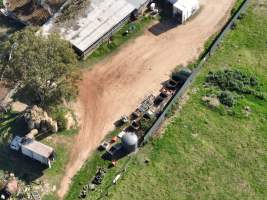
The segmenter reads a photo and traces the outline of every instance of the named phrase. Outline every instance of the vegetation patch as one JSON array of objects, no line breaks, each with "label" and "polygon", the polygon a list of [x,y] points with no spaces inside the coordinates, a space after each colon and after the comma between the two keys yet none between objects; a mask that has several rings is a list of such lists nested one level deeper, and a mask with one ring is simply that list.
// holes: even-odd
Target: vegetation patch
[{"label": "vegetation patch", "polygon": [[261,91],[261,85],[255,76],[248,73],[242,72],[241,70],[231,69],[225,69],[223,70],[219,70],[215,72],[209,72],[208,76],[206,78],[205,87],[207,87],[210,92],[209,96],[213,95],[215,95],[211,93],[217,93],[217,95],[221,103],[227,106],[232,107],[235,103],[238,97],[240,98],[242,94],[243,95],[251,95],[259,99],[264,100],[265,100],[265,96],[264,95]]},{"label": "vegetation patch", "polygon": [[77,94],[77,89],[76,82],[79,80],[76,67],[76,56],[73,50],[69,44],[58,36],[53,34],[46,38],[36,34],[36,29],[27,28],[13,34],[8,40],[1,45],[0,50],[1,48],[0,74],[10,87],[17,87],[18,89],[15,97],[22,101],[26,101],[27,103],[40,105],[43,107],[62,103],[63,99],[67,100],[73,100]]}]

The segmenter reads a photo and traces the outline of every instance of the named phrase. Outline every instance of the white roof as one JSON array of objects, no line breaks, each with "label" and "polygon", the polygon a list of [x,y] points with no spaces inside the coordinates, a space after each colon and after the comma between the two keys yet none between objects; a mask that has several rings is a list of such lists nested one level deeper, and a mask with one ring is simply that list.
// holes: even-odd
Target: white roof
[{"label": "white roof", "polygon": [[49,158],[50,156],[53,152],[54,151],[53,148],[50,147],[37,141],[30,139],[26,139],[26,141],[23,141],[22,145],[23,147],[44,157]]},{"label": "white roof", "polygon": [[126,0],[133,5],[134,5],[134,6],[137,10],[139,8],[147,2],[152,1],[150,0]]},{"label": "white roof", "polygon": [[[149,0],[92,0],[87,10],[87,14],[77,19],[74,27],[61,27],[60,33],[65,39],[69,41],[78,49],[82,52],[86,51],[90,47],[94,44],[120,22],[130,14],[148,1]],[[58,26],[53,22],[56,20],[51,20],[42,27],[43,34],[45,35],[53,31],[53,26]]]},{"label": "white roof", "polygon": [[98,40],[111,30],[115,26],[133,11],[136,8],[131,4],[124,0],[105,0],[99,1],[98,2],[92,1],[89,12],[85,18],[81,18],[77,21],[78,29],[70,29],[63,33],[63,37],[68,40],[76,47],[80,50],[84,51],[91,46]]},{"label": "white roof", "polygon": [[197,7],[199,3],[198,0],[169,0],[169,2],[173,4],[173,6],[180,9],[181,10],[191,10],[193,8]]}]

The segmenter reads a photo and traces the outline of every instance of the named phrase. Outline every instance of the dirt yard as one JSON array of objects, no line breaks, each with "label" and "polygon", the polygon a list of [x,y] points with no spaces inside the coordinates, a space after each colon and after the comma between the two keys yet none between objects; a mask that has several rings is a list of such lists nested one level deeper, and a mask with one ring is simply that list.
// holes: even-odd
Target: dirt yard
[{"label": "dirt yard", "polygon": [[61,183],[61,187],[57,194],[62,198],[67,191],[71,179],[80,168],[93,150],[95,149],[106,134],[113,129],[113,124],[122,114],[128,114],[135,109],[144,97],[152,92],[157,94],[162,82],[168,79],[170,72],[179,64],[185,64],[197,58],[202,50],[205,41],[222,27],[228,16],[235,0],[201,0],[202,9],[198,16],[193,19],[186,24],[168,30],[163,33],[164,25],[155,25],[143,35],[127,45],[115,55],[94,66],[92,70],[84,72],[83,80],[80,85],[80,95],[77,103],[74,107],[79,116],[79,120],[81,127],[80,133],[76,137],[69,164],[67,165],[65,175]]}]

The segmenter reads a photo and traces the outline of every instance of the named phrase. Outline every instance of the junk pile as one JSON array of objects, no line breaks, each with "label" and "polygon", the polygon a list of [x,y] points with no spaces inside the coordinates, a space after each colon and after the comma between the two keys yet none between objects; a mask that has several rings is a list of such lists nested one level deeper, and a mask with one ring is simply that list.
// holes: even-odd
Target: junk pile
[{"label": "junk pile", "polygon": [[11,174],[11,176],[9,178],[2,181],[1,179],[0,182],[0,199],[7,199],[11,197],[12,196],[16,195],[18,191],[18,182],[15,178],[13,174]]},{"label": "junk pile", "polygon": [[79,198],[82,199],[86,198],[89,192],[90,191],[94,191],[96,189],[97,185],[100,185],[101,184],[104,177],[106,173],[106,170],[103,168],[99,168],[97,171],[95,176],[92,181],[89,181],[88,184],[84,185],[79,195]]},{"label": "junk pile", "polygon": [[49,184],[46,184],[41,181],[35,181],[34,184],[29,185],[24,182],[19,180],[15,175],[14,173],[5,172],[3,173],[0,172],[0,200],[15,199],[22,199],[41,200],[41,195],[39,194],[46,194],[50,192],[53,192]]},{"label": "junk pile", "polygon": [[159,115],[163,112],[165,108],[173,97],[181,88],[187,80],[192,73],[191,69],[186,68],[182,68],[174,71],[171,75],[169,80],[166,81],[163,86],[160,90],[158,95],[156,97],[152,94],[146,97],[141,103],[135,111],[131,113],[130,117],[124,116],[119,120],[120,123],[115,124],[119,124],[122,131],[118,134],[118,138],[122,138],[126,134],[131,135],[128,133],[135,133],[138,137],[138,145],[142,143],[142,141],[147,132],[152,126],[156,120]]},{"label": "junk pile", "polygon": [[40,132],[45,133],[50,133],[48,132],[56,133],[58,130],[58,126],[56,121],[55,121],[50,117],[48,115],[43,109],[36,106],[32,106],[34,107],[27,109],[23,116],[28,126],[28,128],[30,131],[34,129],[36,129]]}]

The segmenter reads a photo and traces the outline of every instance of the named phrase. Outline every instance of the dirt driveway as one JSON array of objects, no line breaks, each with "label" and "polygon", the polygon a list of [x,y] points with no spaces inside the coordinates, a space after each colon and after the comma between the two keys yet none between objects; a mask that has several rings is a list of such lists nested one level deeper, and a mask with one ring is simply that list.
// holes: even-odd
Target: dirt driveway
[{"label": "dirt driveway", "polygon": [[113,124],[122,114],[128,114],[136,108],[144,96],[152,92],[157,93],[160,88],[163,81],[167,80],[170,73],[178,64],[185,64],[193,60],[198,57],[206,40],[223,26],[235,0],[201,0],[202,9],[198,16],[193,19],[185,25],[173,28],[160,34],[154,34],[148,30],[141,36],[123,48],[114,56],[94,66],[93,70],[84,72],[84,78],[80,85],[80,95],[75,108],[79,116],[79,120],[81,124],[81,129],[75,140],[69,164],[67,165],[65,175],[61,183],[61,187],[57,194],[62,198],[67,191],[71,179],[80,168],[93,150],[94,150],[106,134],[113,129]]}]

